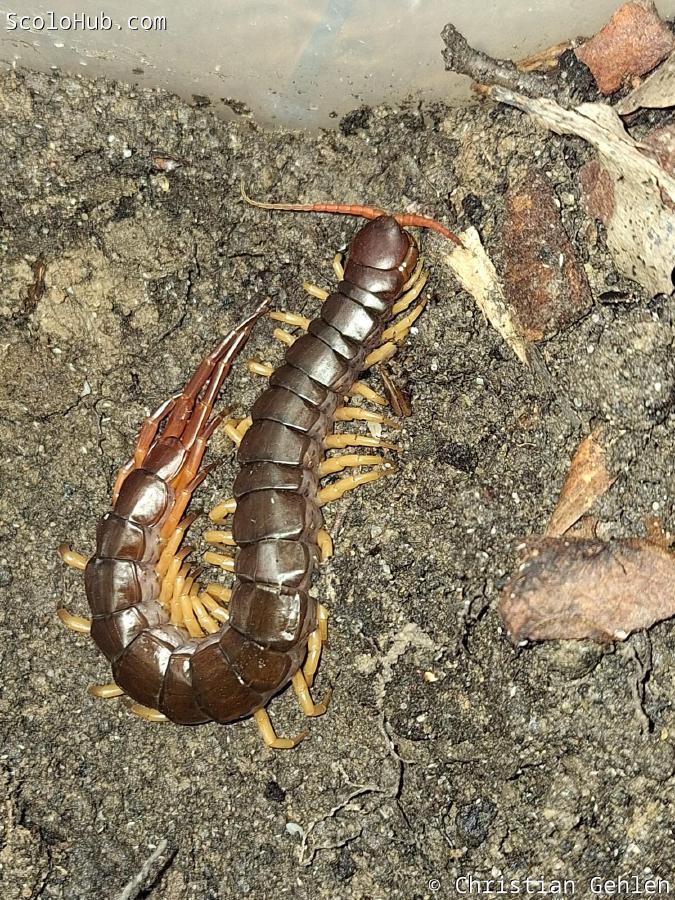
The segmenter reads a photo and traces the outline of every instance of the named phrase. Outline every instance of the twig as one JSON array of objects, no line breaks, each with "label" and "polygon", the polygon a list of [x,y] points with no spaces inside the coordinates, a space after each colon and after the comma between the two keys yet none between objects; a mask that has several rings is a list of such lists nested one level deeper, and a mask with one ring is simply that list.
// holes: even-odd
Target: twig
[{"label": "twig", "polygon": [[550,76],[532,72],[523,72],[510,60],[496,59],[470,46],[466,38],[449,22],[444,28],[441,35],[446,46],[442,54],[446,70],[466,75],[481,84],[497,84],[520,92],[538,96],[554,97],[558,94],[556,81]]},{"label": "twig", "polygon": [[[132,877],[127,883],[117,898],[117,900],[134,900],[144,888],[156,861],[164,854],[167,849],[168,843],[166,839],[162,839],[154,850],[146,860],[137,874]],[[153,879],[155,881],[159,878],[171,861],[175,851],[170,853],[166,860],[163,861]]]}]

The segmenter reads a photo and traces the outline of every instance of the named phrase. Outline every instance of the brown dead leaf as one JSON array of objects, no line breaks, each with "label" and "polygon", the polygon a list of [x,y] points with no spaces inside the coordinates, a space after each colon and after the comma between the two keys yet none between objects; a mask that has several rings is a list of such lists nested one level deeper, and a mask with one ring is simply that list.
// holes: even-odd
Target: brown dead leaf
[{"label": "brown dead leaf", "polygon": [[632,77],[646,74],[653,69],[675,49],[675,38],[661,18],[651,0],[634,0],[620,7],[601,31],[575,51],[576,55],[591,71],[602,94],[612,94]]},{"label": "brown dead leaf", "polygon": [[575,452],[556,507],[546,530],[546,535],[550,537],[562,536],[591,508],[595,501],[609,489],[615,480],[610,474],[605,464],[605,452],[599,441],[601,430],[597,429],[581,441]]},{"label": "brown dead leaf", "polygon": [[675,615],[675,556],[663,548],[642,539],[629,539],[610,542],[545,537],[529,539],[523,546],[524,554],[517,572],[502,591],[498,611],[511,640],[516,644],[524,640],[538,641],[552,639],[591,639],[603,642],[625,639],[631,632],[649,628],[655,623]]}]

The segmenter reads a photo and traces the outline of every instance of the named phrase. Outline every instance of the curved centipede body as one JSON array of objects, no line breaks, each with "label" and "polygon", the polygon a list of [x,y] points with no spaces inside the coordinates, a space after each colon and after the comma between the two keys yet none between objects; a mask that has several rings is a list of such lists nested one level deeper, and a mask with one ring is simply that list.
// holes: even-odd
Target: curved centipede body
[{"label": "curved centipede body", "polygon": [[[225,429],[239,446],[234,498],[215,507],[210,516],[219,525],[232,513],[232,531],[215,530],[204,536],[213,542],[237,547],[236,558],[209,551],[204,559],[234,573],[232,590],[212,584],[201,590],[180,546],[192,518],[182,519],[190,497],[209,469],[200,467],[208,440],[225,415],[211,417],[213,405],[234,359],[247,340],[260,309],[230,333],[201,364],[180,395],[165,403],[143,426],[132,459],[119,471],[112,508],[98,523],[95,553],[88,561],[62,545],[61,558],[85,572],[85,588],[92,615],[90,624],[60,610],[61,620],[78,630],[87,631],[112,665],[114,684],[93,689],[98,696],[129,695],[138,714],[182,724],[227,723],[253,715],[268,746],[292,747],[303,737],[277,738],[264,708],[290,681],[306,715],[320,715],[327,705],[313,703],[309,691],[325,637],[325,610],[308,594],[312,575],[326,548],[321,506],[358,485],[389,473],[383,456],[351,454],[325,459],[326,448],[393,446],[370,436],[332,434],[335,420],[369,419],[386,423],[384,418],[344,404],[350,393],[382,400],[358,382],[359,372],[392,354],[421,310],[423,302],[390,328],[387,321],[413,303],[425,282],[414,238],[392,216],[378,215],[360,229],[351,242],[343,275],[336,291],[324,297],[319,315],[311,321],[288,313],[271,313],[272,317],[304,330],[297,339],[283,331],[288,346],[283,364],[272,371],[258,365],[270,382],[238,427],[228,422]],[[322,476],[354,468],[361,470],[322,488]]]}]

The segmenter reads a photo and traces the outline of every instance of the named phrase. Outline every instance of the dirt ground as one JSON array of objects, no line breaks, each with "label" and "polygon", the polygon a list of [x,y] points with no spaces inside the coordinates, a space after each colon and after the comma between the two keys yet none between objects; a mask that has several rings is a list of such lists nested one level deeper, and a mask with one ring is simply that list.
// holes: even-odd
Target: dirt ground
[{"label": "dirt ground", "polygon": [[[1,853],[3,898],[369,898],[459,897],[458,877],[575,879],[577,896],[590,896],[589,878],[668,876],[675,868],[672,810],[675,800],[675,635],[668,621],[616,648],[572,641],[514,649],[503,634],[496,611],[498,592],[515,565],[517,543],[546,524],[575,446],[593,424],[603,424],[617,483],[598,505],[602,537],[644,534],[644,517],[655,512],[673,525],[674,299],[650,299],[616,275],[600,234],[581,209],[576,173],[589,154],[583,142],[546,135],[516,111],[488,106],[457,110],[435,105],[357,111],[333,133],[265,132],[248,120],[224,124],[208,107],[114,84],[23,71],[0,78],[0,253],[1,622],[4,831]],[[505,188],[533,164],[547,176],[561,203],[563,220],[593,289],[594,308],[583,320],[539,347],[553,384],[546,387],[514,358],[441,263],[443,239],[424,236],[432,301],[390,370],[412,395],[413,415],[403,423],[399,474],[350,495],[325,513],[337,550],[314,585],[331,612],[330,637],[314,696],[334,687],[331,707],[295,752],[268,752],[251,724],[189,728],[148,724],[130,715],[123,702],[92,700],[85,687],[110,678],[92,643],[63,629],[54,613],[60,604],[85,615],[82,578],[65,570],[54,549],[64,540],[91,553],[96,519],[107,509],[116,468],[127,458],[143,416],[182,384],[202,354],[265,295],[308,315],[317,305],[301,291],[301,280],[332,284],[331,258],[357,226],[346,218],[265,213],[239,202],[240,179],[260,198],[336,199],[428,212],[457,229],[473,224],[501,268],[509,248],[501,246]],[[230,494],[234,458],[225,436],[215,436],[211,457],[223,459],[197,498],[203,508]],[[240,363],[225,388],[224,399],[245,411],[260,388]],[[293,734],[305,724],[292,697],[286,693],[270,706],[279,733]],[[277,363],[282,353],[264,322],[255,332],[251,354]],[[164,172],[153,160],[157,155],[181,158],[182,167]],[[162,840],[167,849],[125,890]]]}]

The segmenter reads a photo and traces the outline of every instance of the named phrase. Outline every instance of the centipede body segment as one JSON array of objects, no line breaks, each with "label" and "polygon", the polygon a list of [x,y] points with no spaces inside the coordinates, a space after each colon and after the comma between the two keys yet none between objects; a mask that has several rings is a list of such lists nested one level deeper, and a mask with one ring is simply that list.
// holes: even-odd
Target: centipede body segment
[{"label": "centipede body segment", "polygon": [[[327,703],[315,704],[309,691],[326,635],[326,611],[308,592],[319,559],[331,553],[331,540],[323,528],[322,506],[353,488],[389,473],[393,468],[377,450],[394,446],[363,434],[333,434],[334,421],[389,421],[381,414],[345,404],[348,395],[366,397],[380,406],[387,401],[357,379],[362,371],[393,354],[424,306],[422,301],[409,313],[425,282],[414,238],[392,216],[380,215],[361,228],[352,241],[337,290],[324,296],[319,315],[312,319],[281,311],[271,313],[276,321],[302,330],[300,337],[283,330],[288,345],[283,364],[276,369],[255,363],[252,370],[269,377],[268,385],[241,423],[211,414],[224,379],[262,310],[242,322],[204,359],[182,393],[163,404],[142,427],[133,456],[121,470],[113,493],[113,509],[98,522],[95,554],[88,560],[63,545],[60,551],[65,562],[84,571],[91,622],[60,610],[64,624],[90,635],[111,664],[114,683],[93,689],[96,696],[129,695],[138,714],[181,724],[226,723],[253,715],[268,746],[292,747],[304,736],[277,738],[264,707],[290,682],[306,715],[323,714]],[[210,514],[218,527],[205,536],[218,549],[205,554],[204,561],[234,575],[231,589],[215,583],[201,588],[182,542],[193,518],[183,516],[192,495],[209,470],[201,465],[210,435],[222,423],[239,450],[233,499],[221,502]],[[326,458],[326,449],[347,448],[347,455]],[[322,487],[321,478],[345,471],[349,473]],[[220,551],[236,547],[235,557]],[[390,325],[393,314],[404,316]]]}]

